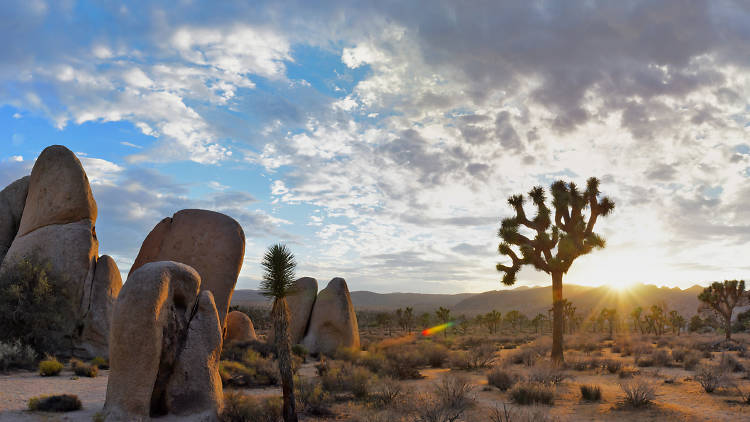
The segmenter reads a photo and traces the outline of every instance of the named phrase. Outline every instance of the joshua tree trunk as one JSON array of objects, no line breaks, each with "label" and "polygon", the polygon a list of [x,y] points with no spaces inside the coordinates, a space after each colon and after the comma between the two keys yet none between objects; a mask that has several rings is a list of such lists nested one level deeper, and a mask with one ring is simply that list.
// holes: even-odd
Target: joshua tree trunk
[{"label": "joshua tree trunk", "polygon": [[564,306],[562,294],[562,272],[552,272],[552,279],[553,305],[553,341],[551,355],[552,360],[555,364],[559,364],[563,363],[563,307]]},{"label": "joshua tree trunk", "polygon": [[285,298],[280,298],[275,301],[272,309],[277,353],[281,378],[283,399],[283,417],[285,422],[297,422],[297,415],[295,409],[295,403],[291,355],[291,343],[289,332],[290,317],[287,302]]},{"label": "joshua tree trunk", "polygon": [[729,316],[725,316],[725,332],[726,330],[725,336],[727,341],[731,340],[731,310]]}]

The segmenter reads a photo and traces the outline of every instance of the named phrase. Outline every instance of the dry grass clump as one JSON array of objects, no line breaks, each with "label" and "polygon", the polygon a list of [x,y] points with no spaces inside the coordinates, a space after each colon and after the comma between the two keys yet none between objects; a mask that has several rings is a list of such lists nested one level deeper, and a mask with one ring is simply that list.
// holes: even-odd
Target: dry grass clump
[{"label": "dry grass clump", "polygon": [[105,370],[109,369],[109,363],[107,359],[103,357],[97,356],[90,361],[90,364],[97,367],[98,369],[102,369]]},{"label": "dry grass clump", "polygon": [[602,361],[602,367],[612,374],[618,373],[621,369],[623,365],[622,361],[615,359],[607,359]]},{"label": "dry grass clump", "polygon": [[498,366],[494,366],[487,374],[488,384],[496,387],[502,391],[506,391],[514,385],[518,380],[518,376]]},{"label": "dry grass clump", "polygon": [[539,383],[544,385],[553,386],[563,381],[564,379],[569,378],[562,370],[549,363],[537,366],[529,371],[528,380],[533,383]]},{"label": "dry grass clump", "polygon": [[601,401],[601,388],[596,385],[581,385],[580,387],[581,397],[583,400],[590,401]]},{"label": "dry grass clump", "polygon": [[621,379],[632,378],[637,375],[641,372],[637,369],[632,367],[622,367],[618,372],[618,377]]},{"label": "dry grass clump", "polygon": [[420,345],[420,349],[429,366],[436,368],[442,368],[448,360],[450,355],[450,352],[448,348],[442,344],[434,342],[425,342]]},{"label": "dry grass clump", "polygon": [[477,345],[466,350],[459,350],[451,353],[451,365],[453,368],[470,370],[488,367],[496,360],[496,346],[488,341]]},{"label": "dry grass clump", "polygon": [[51,356],[47,356],[46,359],[40,362],[38,368],[40,376],[57,376],[63,369],[64,365],[58,361],[55,357]]},{"label": "dry grass clump", "polygon": [[623,400],[623,404],[630,407],[639,408],[649,405],[654,399],[656,395],[656,388],[654,384],[642,378],[635,378],[630,381],[621,383],[620,386],[624,393]]},{"label": "dry grass clump", "polygon": [[378,407],[386,407],[398,402],[404,395],[404,392],[401,384],[399,381],[389,377],[384,377],[375,382],[370,395],[371,401]]},{"label": "dry grass clump", "polygon": [[553,387],[542,383],[525,381],[527,382],[516,383],[510,391],[509,394],[512,400],[516,403],[522,405],[542,404],[551,405],[554,403],[554,392]]},{"label": "dry grass clump", "polygon": [[502,409],[498,406],[490,410],[488,417],[490,422],[557,422],[561,420],[557,417],[552,417],[545,414],[541,409],[527,410],[508,407],[503,403]]},{"label": "dry grass clump", "polygon": [[741,372],[745,369],[743,366],[735,356],[726,352],[721,353],[721,357],[719,365],[727,371],[730,372]]},{"label": "dry grass clump", "polygon": [[701,365],[694,376],[694,378],[701,386],[705,392],[710,393],[714,392],[717,388],[725,386],[729,381],[726,373],[726,369],[720,365]]},{"label": "dry grass clump", "polygon": [[619,353],[623,356],[628,356],[632,354],[633,350],[633,343],[629,337],[619,337],[615,339],[615,340],[612,346],[611,351],[614,353]]},{"label": "dry grass clump", "polygon": [[220,418],[222,422],[244,422],[248,421],[261,422],[277,422],[282,420],[282,412],[283,400],[279,397],[259,398],[245,395],[235,391],[229,390],[224,392],[224,407],[221,413]]},{"label": "dry grass clump", "polygon": [[386,361],[385,366],[377,371],[398,379],[421,379],[422,377],[418,368],[426,366],[426,359],[414,345],[403,345],[387,348],[384,353]]},{"label": "dry grass clump", "polygon": [[671,354],[672,358],[676,363],[680,363],[684,362],[684,360],[688,352],[688,350],[683,347],[679,347],[671,350]]},{"label": "dry grass clump", "polygon": [[223,385],[240,386],[257,386],[276,385],[279,381],[279,372],[276,363],[267,358],[264,358],[252,349],[248,349],[243,360],[240,362],[225,360],[220,361],[219,370]]},{"label": "dry grass clump", "polygon": [[689,350],[686,354],[683,359],[683,365],[684,369],[689,370],[693,370],[700,362],[702,358],[702,353],[694,350]]},{"label": "dry grass clump", "polygon": [[632,345],[632,353],[636,362],[644,355],[649,355],[653,352],[654,348],[652,344],[643,342],[640,342]]},{"label": "dry grass clump", "polygon": [[513,364],[522,364],[528,367],[533,367],[539,359],[543,356],[538,349],[530,346],[522,346],[517,350],[508,355],[506,362]]},{"label": "dry grass clump", "polygon": [[667,367],[671,366],[673,361],[671,353],[666,349],[656,349],[651,355],[652,361],[654,366],[663,367]]},{"label": "dry grass clump", "polygon": [[28,409],[32,411],[65,412],[80,410],[82,406],[81,402],[76,395],[64,394],[62,395],[53,395],[33,397],[28,402]]},{"label": "dry grass clump", "polygon": [[429,422],[450,422],[459,420],[466,411],[474,405],[475,399],[472,394],[473,392],[473,387],[468,379],[462,376],[448,374],[442,378],[441,382],[436,385],[432,394],[422,394],[417,396],[412,409],[415,417],[414,421]]},{"label": "dry grass clump", "polygon": [[98,367],[91,365],[85,363],[78,359],[70,359],[70,363],[74,373],[79,376],[94,377],[98,376]]}]

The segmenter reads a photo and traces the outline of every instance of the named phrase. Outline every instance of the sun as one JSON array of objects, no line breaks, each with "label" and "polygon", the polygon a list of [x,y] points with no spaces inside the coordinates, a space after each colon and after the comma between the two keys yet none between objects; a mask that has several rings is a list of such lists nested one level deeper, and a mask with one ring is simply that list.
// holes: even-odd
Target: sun
[{"label": "sun", "polygon": [[633,288],[634,283],[630,281],[613,281],[615,282],[608,283],[608,284],[610,288],[619,292],[623,292],[629,290],[632,286]]}]

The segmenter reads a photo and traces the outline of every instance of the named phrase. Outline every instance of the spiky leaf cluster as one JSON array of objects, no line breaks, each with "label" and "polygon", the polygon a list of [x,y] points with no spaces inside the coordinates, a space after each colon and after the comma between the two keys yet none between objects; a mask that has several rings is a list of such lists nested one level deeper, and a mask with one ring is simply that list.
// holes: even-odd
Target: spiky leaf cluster
[{"label": "spiky leaf cluster", "polygon": [[[510,265],[497,264],[497,270],[504,273],[502,283],[508,285],[513,285],[516,280],[516,275],[523,265],[531,265],[538,270],[548,273],[566,273],[575,259],[605,245],[604,239],[592,230],[599,216],[608,216],[616,205],[607,197],[599,198],[599,180],[593,177],[588,179],[585,191],[581,192],[574,182],[567,183],[561,180],[552,184],[550,190],[552,195],[551,210],[546,203],[547,199],[544,187],[536,186],[529,191],[528,196],[536,210],[535,216],[530,219],[526,214],[524,206],[526,198],[520,194],[509,197],[508,202],[515,212],[515,216],[503,219],[497,235],[503,240],[498,247],[498,252],[510,258]],[[534,233],[532,238],[521,233],[522,228],[529,229]]]},{"label": "spiky leaf cluster", "polygon": [[743,305],[749,302],[747,294],[745,290],[745,280],[726,280],[723,282],[715,282],[706,288],[699,294],[698,299],[706,306],[725,318],[731,318],[732,312],[735,306]]},{"label": "spiky leaf cluster", "polygon": [[295,276],[296,262],[293,254],[284,244],[277,244],[268,248],[265,254],[261,265],[264,271],[260,287],[261,292],[264,296],[279,299],[286,297],[292,292]]}]

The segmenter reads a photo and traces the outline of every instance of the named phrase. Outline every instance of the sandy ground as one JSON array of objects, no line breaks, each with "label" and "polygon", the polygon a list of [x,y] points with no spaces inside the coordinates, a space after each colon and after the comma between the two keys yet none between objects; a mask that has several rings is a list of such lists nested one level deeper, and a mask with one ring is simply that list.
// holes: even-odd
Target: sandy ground
[{"label": "sandy ground", "polygon": [[[98,376],[94,378],[82,377],[73,380],[74,374],[66,369],[59,376],[51,377],[41,377],[35,372],[16,372],[5,375],[0,375],[0,421],[91,421],[94,415],[101,410],[104,404],[108,374],[106,370],[100,371]],[[54,394],[76,394],[83,404],[83,410],[61,414],[41,412],[31,412],[27,410],[27,403],[30,398],[41,395],[51,395]]]}]

